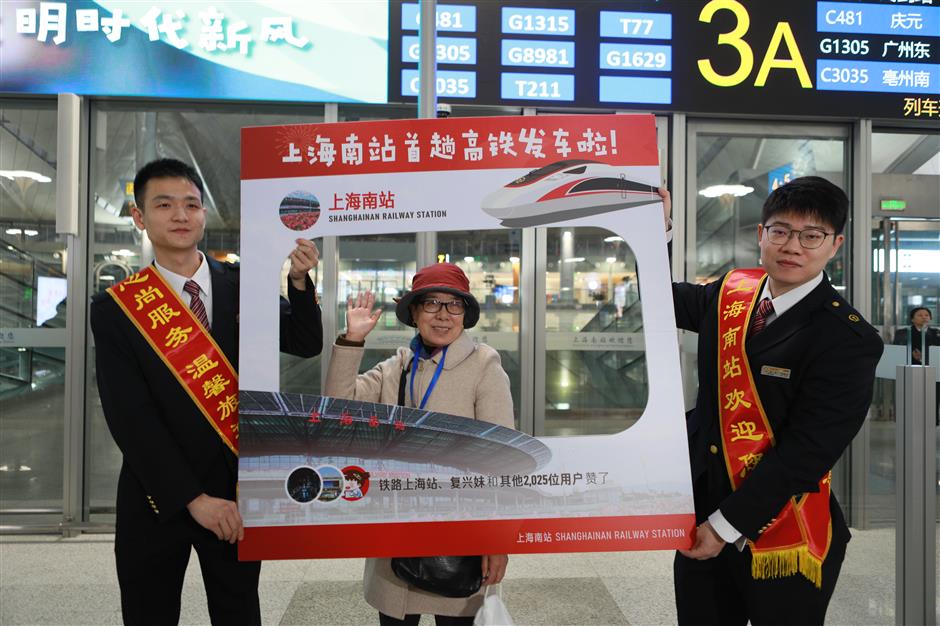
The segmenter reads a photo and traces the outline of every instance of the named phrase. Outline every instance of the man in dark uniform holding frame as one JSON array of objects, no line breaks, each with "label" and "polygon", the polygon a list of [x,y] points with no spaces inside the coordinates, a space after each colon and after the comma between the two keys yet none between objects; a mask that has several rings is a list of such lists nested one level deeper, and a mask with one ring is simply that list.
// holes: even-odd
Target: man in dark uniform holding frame
[{"label": "man in dark uniform holding frame", "polygon": [[[687,420],[697,527],[693,546],[676,554],[674,569],[679,624],[823,624],[850,535],[837,499],[829,493],[830,470],[864,422],[871,399],[875,368],[884,347],[877,333],[832,287],[823,269],[842,244],[849,201],[840,188],[819,177],[801,177],[780,187],[766,199],[757,233],[761,255],[761,269],[735,270],[710,285],[673,284],[677,326],[698,333],[698,399]],[[663,192],[667,216],[669,212],[668,192]]]},{"label": "man in dark uniform holding frame", "polygon": [[[95,336],[97,381],[105,417],[124,458],[117,493],[115,551],[123,618],[126,624],[175,624],[179,620],[182,583],[192,548],[197,550],[207,594],[209,614],[214,624],[261,624],[258,584],[260,562],[238,562],[236,542],[245,536],[236,502],[237,458],[231,402],[222,415],[232,430],[211,421],[171,367],[172,352],[158,353],[159,346],[142,333],[148,324],[139,325],[114,294],[120,285],[93,298],[90,323]],[[201,178],[191,166],[173,159],[162,159],[144,165],[133,182],[137,207],[132,210],[135,224],[147,233],[153,246],[156,270],[160,288],[142,294],[141,305],[157,293],[192,310],[186,332],[199,325],[223,354],[215,362],[238,364],[239,266],[217,262],[196,249],[204,233],[206,215]],[[304,357],[316,356],[322,350],[322,324],[313,284],[307,274],[319,261],[315,244],[300,238],[290,256],[288,300],[281,299],[280,350]],[[177,334],[167,345],[182,343],[189,336]],[[208,386],[207,396],[215,395],[220,389]]]}]

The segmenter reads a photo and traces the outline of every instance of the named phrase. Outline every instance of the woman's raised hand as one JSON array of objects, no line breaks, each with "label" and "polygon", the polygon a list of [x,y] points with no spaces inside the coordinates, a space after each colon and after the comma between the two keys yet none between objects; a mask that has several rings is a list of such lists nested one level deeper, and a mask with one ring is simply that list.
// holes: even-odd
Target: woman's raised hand
[{"label": "woman's raised hand", "polygon": [[375,303],[375,296],[370,290],[348,299],[347,303],[346,324],[346,331],[345,338],[350,341],[363,341],[375,326],[382,314],[382,308],[372,310]]}]

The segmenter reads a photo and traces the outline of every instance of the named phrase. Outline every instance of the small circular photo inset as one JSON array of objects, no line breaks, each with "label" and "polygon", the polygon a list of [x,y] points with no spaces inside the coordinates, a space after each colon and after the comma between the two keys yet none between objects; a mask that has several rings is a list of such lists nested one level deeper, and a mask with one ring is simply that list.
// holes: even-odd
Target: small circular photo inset
[{"label": "small circular photo inset", "polygon": [[344,480],[344,485],[342,499],[349,501],[355,501],[363,498],[369,490],[369,484],[370,473],[358,466],[347,466],[342,469],[342,473]]},{"label": "small circular photo inset", "polygon": [[279,208],[279,215],[282,223],[290,229],[296,231],[304,231],[316,224],[320,216],[320,202],[314,194],[304,191],[294,191],[286,196],[282,201]]},{"label": "small circular photo inset", "polygon": [[291,471],[287,478],[285,486],[288,495],[292,500],[303,504],[311,502],[318,497],[322,489],[323,482],[318,472],[311,467],[307,466],[300,466]]},{"label": "small circular photo inset", "polygon": [[344,484],[343,473],[335,466],[324,465],[317,468],[322,480],[322,489],[317,499],[322,502],[329,502],[337,500],[343,492]]}]

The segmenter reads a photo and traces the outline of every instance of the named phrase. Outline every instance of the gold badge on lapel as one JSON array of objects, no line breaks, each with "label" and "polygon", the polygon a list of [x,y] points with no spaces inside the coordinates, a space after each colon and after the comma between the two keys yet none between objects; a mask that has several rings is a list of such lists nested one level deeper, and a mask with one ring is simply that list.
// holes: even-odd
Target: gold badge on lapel
[{"label": "gold badge on lapel", "polygon": [[761,366],[760,374],[762,375],[786,379],[790,379],[791,374],[791,370],[788,368],[777,367],[766,365]]}]

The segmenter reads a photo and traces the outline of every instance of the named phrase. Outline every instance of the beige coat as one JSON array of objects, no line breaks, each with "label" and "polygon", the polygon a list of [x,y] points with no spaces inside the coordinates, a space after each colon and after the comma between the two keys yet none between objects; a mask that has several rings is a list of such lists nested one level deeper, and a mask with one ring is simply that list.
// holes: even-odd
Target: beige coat
[{"label": "beige coat", "polygon": [[[502,368],[498,352],[485,344],[475,344],[465,332],[449,346],[440,377],[424,409],[483,420],[510,428],[514,427],[513,407],[508,376]],[[392,574],[389,558],[366,559],[364,578],[365,600],[378,611],[401,620],[407,614],[430,614],[454,616],[474,615],[482,603],[482,591],[469,598],[447,598],[410,587]],[[407,348],[399,348],[395,355],[363,374],[358,374],[364,348],[334,345],[324,392],[328,396],[397,405],[401,371],[412,360],[412,351]],[[440,352],[428,360],[420,360],[414,391],[416,398],[422,399],[440,359]],[[414,407],[406,387],[405,404]]]}]

